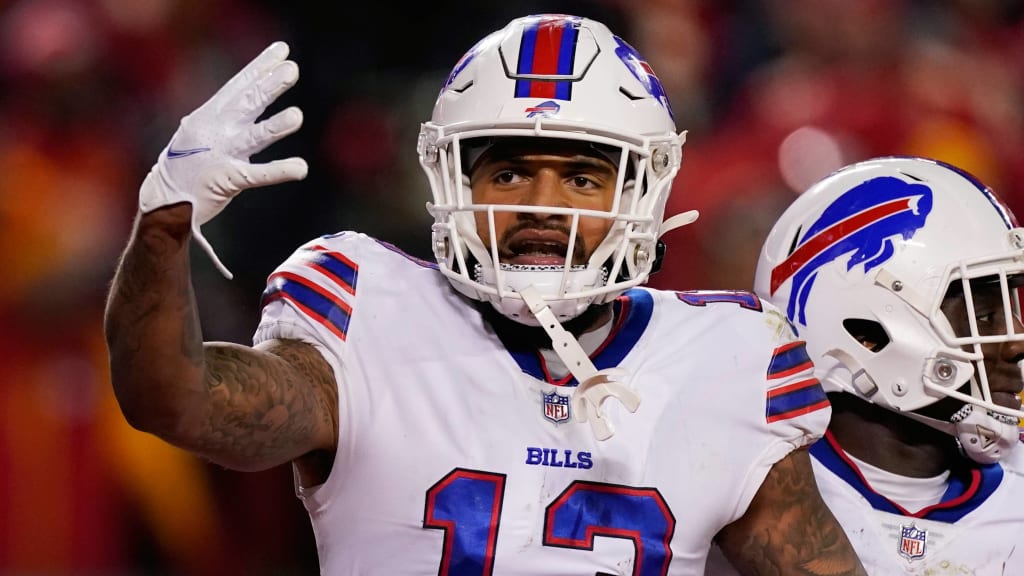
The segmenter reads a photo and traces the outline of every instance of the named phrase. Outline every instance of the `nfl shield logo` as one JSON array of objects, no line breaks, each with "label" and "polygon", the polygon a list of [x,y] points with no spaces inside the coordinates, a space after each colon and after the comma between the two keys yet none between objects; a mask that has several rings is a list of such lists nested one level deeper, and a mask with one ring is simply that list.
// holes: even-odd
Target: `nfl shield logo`
[{"label": "nfl shield logo", "polygon": [[913,560],[923,557],[926,550],[927,530],[923,530],[918,528],[913,524],[909,526],[900,525],[901,533],[899,544],[899,554],[909,560]]},{"label": "nfl shield logo", "polygon": [[555,423],[563,422],[569,420],[569,397],[567,396],[558,394],[556,390],[549,394],[543,394],[544,417]]}]

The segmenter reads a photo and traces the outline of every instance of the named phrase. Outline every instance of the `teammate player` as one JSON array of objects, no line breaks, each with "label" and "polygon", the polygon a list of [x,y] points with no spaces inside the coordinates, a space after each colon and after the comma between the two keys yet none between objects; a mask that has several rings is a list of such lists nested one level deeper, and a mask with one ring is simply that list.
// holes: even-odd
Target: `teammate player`
[{"label": "teammate player", "polygon": [[[1024,522],[1024,453],[1018,446],[1022,360],[1024,356],[1024,328],[1021,324],[1017,290],[1024,277],[1024,230],[990,189],[960,169],[927,159],[890,157],[861,162],[834,173],[800,196],[780,217],[763,246],[756,274],[756,293],[784,309],[806,344],[834,408],[827,436],[811,448],[818,486],[871,574],[952,574],[995,575],[1024,574],[1024,553],[1019,544]],[[723,574],[711,562],[708,574]]]},{"label": "teammate player", "polygon": [[801,342],[794,340],[784,316],[748,293],[674,293],[641,289],[658,259],[660,233],[694,218],[689,213],[664,222],[665,201],[680,162],[682,142],[660,83],[636,51],[598,22],[569,15],[523,17],[483,39],[456,64],[420,134],[417,152],[432,187],[434,264],[412,259],[388,244],[352,231],[318,238],[302,246],[269,277],[254,346],[202,341],[187,265],[190,237],[217,259],[199,229],[244,188],[302,179],[308,168],[299,157],[253,166],[248,157],[300,127],[302,114],[294,107],[256,123],[266,106],[296,82],[299,73],[284,44],[274,43],[183,122],[140,189],[140,215],[112,286],[106,323],[114,385],[125,416],[135,426],[229,468],[255,471],[290,462],[316,534],[322,574],[701,574],[713,538],[749,573],[864,574],[849,542],[816,491],[806,447],[822,435],[831,410]]}]

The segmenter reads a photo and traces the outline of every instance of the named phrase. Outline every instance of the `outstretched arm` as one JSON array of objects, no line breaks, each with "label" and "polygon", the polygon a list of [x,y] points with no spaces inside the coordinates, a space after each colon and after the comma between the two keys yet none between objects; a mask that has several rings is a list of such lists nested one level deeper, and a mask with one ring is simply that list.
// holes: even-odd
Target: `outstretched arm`
[{"label": "outstretched arm", "polygon": [[744,516],[722,529],[716,537],[716,541],[729,561],[743,574],[822,575],[866,575],[865,571],[841,527],[820,496],[806,448],[792,452],[773,466]]},{"label": "outstretched arm", "polygon": [[251,62],[201,107],[186,117],[140,189],[140,213],[112,284],[106,311],[105,328],[115,394],[130,424],[225,466],[245,470],[264,469],[315,451],[333,449],[336,426],[336,386],[331,368],[311,345],[289,341],[271,341],[256,349],[230,343],[203,343],[189,267],[189,241],[194,237],[220,265],[198,227],[214,217],[243,189],[304,178],[307,167],[300,157],[251,165],[248,157],[300,128],[302,117],[298,108],[289,108],[258,124],[255,120],[270,103],[297,81],[298,67],[287,59],[286,44],[276,42]]},{"label": "outstretched arm", "polygon": [[188,249],[191,210],[189,204],[180,204],[140,215],[113,282],[107,308],[105,324],[114,389],[124,415],[132,425],[229,468],[256,471],[277,465],[318,449],[333,450],[336,426],[336,387],[330,366],[311,345],[293,341],[273,341],[255,349],[232,343],[203,343],[190,277]]}]

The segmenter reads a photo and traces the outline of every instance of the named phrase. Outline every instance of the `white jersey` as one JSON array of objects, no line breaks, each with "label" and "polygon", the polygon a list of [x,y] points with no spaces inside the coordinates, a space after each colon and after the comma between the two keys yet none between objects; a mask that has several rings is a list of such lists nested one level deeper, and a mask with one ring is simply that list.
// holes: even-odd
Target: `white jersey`
[{"label": "white jersey", "polygon": [[702,575],[711,538],[724,526],[742,516],[772,465],[793,450],[822,436],[831,410],[801,341],[795,341],[783,315],[747,292],[674,292],[633,289],[615,301],[616,323],[592,358],[598,370],[615,366],[629,370],[626,384],[642,397],[634,414],[612,399],[603,404],[616,433],[608,440],[596,441],[589,424],[574,422],[570,400],[576,381],[551,377],[539,352],[506,349],[470,302],[455,291],[432,263],[421,262],[362,234],[342,233],[305,244],[270,276],[255,341],[294,337],[314,344],[334,368],[339,388],[339,441],[330,477],[320,486],[297,489],[314,526],[322,575],[382,574],[501,575]]},{"label": "white jersey", "polygon": [[873,490],[864,480],[855,463],[848,459],[829,436],[811,448],[817,483],[824,498],[846,532],[869,574],[904,574],[997,576],[1024,575],[1024,449],[1011,450],[1001,462],[972,469],[969,478],[952,479],[941,502],[918,511],[908,511]]},{"label": "white jersey", "polygon": [[[911,574],[930,576],[1007,576],[1024,575],[1024,548],[1021,544],[1024,530],[1024,451],[1018,446],[999,463],[971,469],[969,478],[952,479],[940,502],[918,511],[909,511],[872,489],[855,463],[845,455],[830,435],[811,446],[812,462],[820,492],[846,533],[868,574],[884,576]],[[716,546],[710,557],[707,570],[708,576],[725,576],[737,573],[726,564]]]}]

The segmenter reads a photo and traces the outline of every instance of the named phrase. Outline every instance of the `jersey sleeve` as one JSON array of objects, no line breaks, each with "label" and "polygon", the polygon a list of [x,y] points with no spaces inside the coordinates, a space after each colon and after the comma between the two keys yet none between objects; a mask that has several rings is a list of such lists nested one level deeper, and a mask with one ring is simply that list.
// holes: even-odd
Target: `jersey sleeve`
[{"label": "jersey sleeve", "polygon": [[831,413],[830,405],[824,390],[814,372],[814,366],[803,340],[780,342],[773,348],[765,377],[765,421],[769,429],[786,438],[797,447],[808,446],[824,435]]},{"label": "jersey sleeve", "polygon": [[[832,411],[803,342],[797,339],[787,318],[775,307],[749,292],[728,290],[660,293],[662,305],[653,328],[652,350],[663,364],[670,391],[661,409],[660,423],[652,438],[657,466],[684,471],[686,492],[710,495],[692,513],[713,519],[719,528],[742,518],[774,465],[796,450],[808,446],[824,435]],[[685,469],[676,462],[679,453],[684,453],[688,463]]]},{"label": "jersey sleeve", "polygon": [[298,249],[269,275],[261,300],[261,319],[253,339],[254,345],[272,339],[294,339],[309,343],[318,349],[340,378],[350,325],[356,305],[359,269],[357,262],[358,244],[350,240],[357,235],[349,233],[321,238],[307,243]]},{"label": "jersey sleeve", "polygon": [[824,435],[831,416],[831,407],[824,390],[815,374],[814,365],[806,349],[806,343],[796,337],[789,322],[782,313],[768,303],[763,303],[765,324],[768,329],[767,346],[759,346],[763,378],[762,397],[753,405],[760,420],[756,425],[766,437],[761,450],[747,476],[754,481],[748,483],[740,500],[738,512],[746,509],[773,465],[795,450],[809,446]]}]

